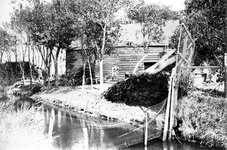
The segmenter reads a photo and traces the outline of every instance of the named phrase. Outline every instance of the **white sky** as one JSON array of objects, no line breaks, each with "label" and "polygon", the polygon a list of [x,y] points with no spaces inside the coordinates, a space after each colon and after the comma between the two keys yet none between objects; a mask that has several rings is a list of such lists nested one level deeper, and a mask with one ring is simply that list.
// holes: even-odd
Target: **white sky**
[{"label": "white sky", "polygon": [[12,0],[0,0],[0,26],[1,26],[3,22],[9,22],[10,20],[10,11],[12,11],[12,7],[10,5],[10,1]]},{"label": "white sky", "polygon": [[[0,26],[1,26],[3,22],[9,22],[10,20],[10,13],[12,10],[12,6],[10,5],[10,1],[12,0],[0,0]],[[156,3],[166,5],[171,7],[172,9],[177,11],[185,9],[184,8],[184,0],[145,0],[146,3]]]},{"label": "white sky", "polygon": [[147,3],[155,3],[162,4],[167,6],[171,6],[169,7],[176,11],[179,11],[184,9],[185,8],[184,3],[185,0],[143,0]]}]

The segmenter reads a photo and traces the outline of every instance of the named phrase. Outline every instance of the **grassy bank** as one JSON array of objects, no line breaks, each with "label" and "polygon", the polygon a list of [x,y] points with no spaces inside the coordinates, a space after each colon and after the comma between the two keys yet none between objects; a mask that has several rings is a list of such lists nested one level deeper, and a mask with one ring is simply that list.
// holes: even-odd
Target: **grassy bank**
[{"label": "grassy bank", "polygon": [[182,138],[187,141],[196,141],[209,146],[221,147],[227,149],[227,102],[225,98],[219,97],[213,97],[206,93],[197,91],[192,93],[185,97],[180,100],[179,100],[177,113],[177,117],[183,122],[180,127],[179,129],[182,133]]},{"label": "grassy bank", "polygon": [[[83,111],[98,117],[102,116],[106,117],[110,119],[136,124],[143,124],[144,122],[145,114],[148,113],[150,119],[154,117],[159,109],[156,108],[156,110],[141,106],[129,106],[121,102],[115,103],[106,100],[102,95],[103,91],[96,89],[90,90],[89,86],[88,88],[87,86],[83,91],[80,87],[57,87],[59,88],[54,88],[48,91],[48,90],[42,92],[34,95],[31,97],[36,100],[40,100],[44,102],[45,103],[51,103],[64,108],[68,108],[72,110],[73,111],[79,111],[83,110]],[[163,115],[159,115],[156,119],[163,120]],[[110,85],[104,89],[107,89]],[[161,106],[157,107],[160,108]]]},{"label": "grassy bank", "polygon": [[1,102],[0,105],[0,149],[9,150],[42,150],[50,150],[54,149],[51,144],[46,135],[42,134],[44,133],[44,122],[42,118],[38,119],[34,110],[25,110],[17,112],[14,111],[14,109],[13,105],[9,102]]}]

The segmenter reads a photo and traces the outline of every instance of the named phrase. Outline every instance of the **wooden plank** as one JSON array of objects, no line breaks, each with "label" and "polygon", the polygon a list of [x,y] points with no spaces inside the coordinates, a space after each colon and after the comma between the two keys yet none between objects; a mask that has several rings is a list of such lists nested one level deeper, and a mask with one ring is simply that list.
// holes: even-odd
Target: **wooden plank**
[{"label": "wooden plank", "polygon": [[206,68],[215,69],[219,69],[222,67],[220,66],[180,66],[180,68],[185,69],[191,69],[189,68],[194,69],[198,69],[196,68],[201,69],[208,69]]},{"label": "wooden plank", "polygon": [[166,141],[167,136],[169,127],[169,122],[170,110],[171,102],[172,90],[173,78],[175,73],[172,69],[172,71],[170,79],[170,83],[168,92],[168,96],[166,109],[165,120],[164,125],[163,136],[162,140],[165,141]]}]

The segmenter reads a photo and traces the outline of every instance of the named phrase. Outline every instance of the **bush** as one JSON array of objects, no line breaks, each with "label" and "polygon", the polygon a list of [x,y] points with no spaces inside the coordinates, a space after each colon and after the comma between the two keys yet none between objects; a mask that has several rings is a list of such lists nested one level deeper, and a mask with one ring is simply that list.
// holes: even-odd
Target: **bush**
[{"label": "bush", "polygon": [[192,77],[191,72],[192,71],[188,70],[184,69],[186,70],[182,70],[179,78],[180,79],[179,82],[179,92],[178,94],[179,98],[187,95],[187,93],[188,95],[190,91],[194,89],[194,79]]},{"label": "bush", "polygon": [[164,100],[168,95],[168,76],[163,73],[159,73],[154,75],[147,74],[137,75],[139,76],[134,75],[127,79],[128,80],[118,82],[107,90],[103,95],[107,100],[114,102],[123,102],[129,105],[135,105],[150,106],[158,103]]},{"label": "bush", "polygon": [[201,92],[197,92],[191,94],[186,97],[182,98],[179,102],[177,108],[177,117],[181,119],[183,122],[180,128],[179,129],[182,133],[182,137],[186,140],[199,140],[200,142],[201,143],[206,145],[213,146],[223,147],[227,148],[227,102],[225,98],[215,97],[210,96],[205,93]]},{"label": "bush", "polygon": [[47,135],[44,134],[45,126],[44,121],[44,117],[43,119],[41,115],[39,119],[38,118],[36,112],[32,110],[27,110],[21,111],[18,113],[15,112],[12,104],[8,102],[4,103],[0,103],[0,149],[8,150],[17,149],[31,149],[35,150],[42,149],[46,149],[50,150],[54,149],[54,148],[51,143],[48,139]]},{"label": "bush", "polygon": [[[3,64],[0,64],[0,79],[1,85],[10,85],[17,81],[18,79],[22,78],[21,68],[20,67],[20,63],[18,62],[7,62]],[[21,62],[21,66],[22,65],[25,72],[25,76],[28,77],[29,75],[30,70],[29,65],[29,63],[27,62]],[[33,68],[35,67],[33,66],[32,66]]]},{"label": "bush", "polygon": [[[82,66],[77,70],[79,71],[75,74],[71,74],[67,75],[63,78],[60,81],[60,85],[64,86],[65,85],[69,86],[82,85],[83,75],[83,66]],[[85,84],[91,84],[90,75],[89,67],[87,65],[85,68]],[[96,83],[95,78],[95,74],[93,66],[91,69],[92,73],[93,83]]]}]

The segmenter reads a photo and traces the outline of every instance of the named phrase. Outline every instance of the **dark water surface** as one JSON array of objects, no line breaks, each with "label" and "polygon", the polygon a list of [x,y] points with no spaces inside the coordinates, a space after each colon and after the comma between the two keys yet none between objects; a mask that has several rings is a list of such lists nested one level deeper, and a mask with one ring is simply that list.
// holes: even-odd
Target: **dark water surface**
[{"label": "dark water surface", "polygon": [[[137,131],[132,133],[129,132],[138,128],[128,124],[99,119],[81,113],[73,114],[68,111],[58,108],[50,106],[45,106],[43,110],[45,118],[46,133],[52,133],[54,144],[58,149],[66,150],[81,150],[85,149],[100,150],[113,150],[118,149],[124,145],[125,141],[133,142],[134,139],[140,134],[141,134],[143,138],[143,129]],[[132,150],[220,150],[217,148],[213,148],[203,147],[197,144],[180,143],[175,141],[173,142],[162,142],[161,139],[154,139],[148,142],[148,146],[145,148],[143,143],[134,145],[123,149]],[[150,134],[152,132],[157,133],[157,130],[153,129],[149,130]]]}]

